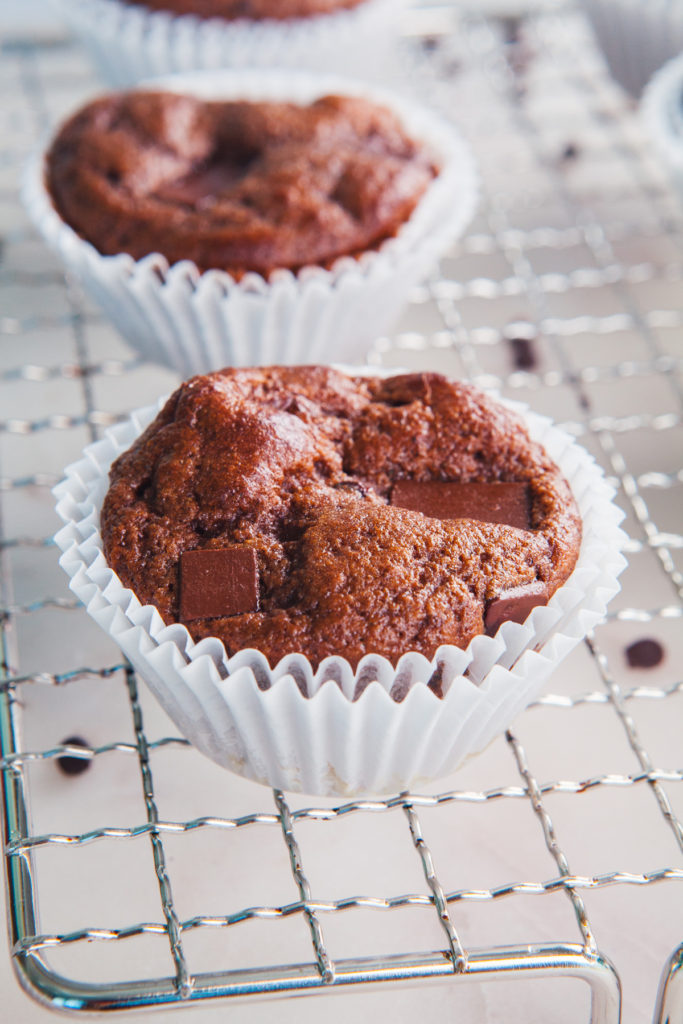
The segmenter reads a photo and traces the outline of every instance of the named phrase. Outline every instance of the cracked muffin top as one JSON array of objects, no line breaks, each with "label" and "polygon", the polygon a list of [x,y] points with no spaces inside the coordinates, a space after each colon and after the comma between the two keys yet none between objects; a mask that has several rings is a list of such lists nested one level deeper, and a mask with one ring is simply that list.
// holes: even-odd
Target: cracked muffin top
[{"label": "cracked muffin top", "polygon": [[141,6],[154,10],[161,10],[181,14],[192,14],[204,18],[216,17],[231,20],[245,19],[250,20],[285,20],[312,17],[351,9],[358,6],[368,0],[124,0],[128,5]]},{"label": "cracked muffin top", "polygon": [[219,636],[229,655],[247,647],[262,650],[273,666],[288,653],[303,652],[316,667],[328,654],[344,656],[354,665],[367,653],[382,654],[394,663],[408,650],[432,657],[443,643],[465,647],[473,637],[519,616],[519,595],[532,595],[531,605],[544,603],[569,576],[577,559],[581,535],[580,518],[568,484],[541,447],[530,439],[522,419],[473,387],[435,374],[410,374],[384,378],[347,375],[327,367],[230,369],[198,377],[182,385],[135,444],[113,464],[101,519],[106,560],[143,604],[155,605],[166,623],[184,621],[194,639]]},{"label": "cracked muffin top", "polygon": [[190,259],[202,270],[219,267],[238,278],[251,270],[266,276],[277,267],[295,271],[310,264],[328,267],[338,258],[372,250],[399,231],[438,172],[438,166],[422,144],[407,137],[396,114],[362,98],[328,95],[306,106],[283,102],[208,101],[169,92],[131,91],[102,97],[80,110],[61,129],[48,151],[45,180],[58,214],[103,255],[126,253],[137,259],[158,251],[171,263]]}]

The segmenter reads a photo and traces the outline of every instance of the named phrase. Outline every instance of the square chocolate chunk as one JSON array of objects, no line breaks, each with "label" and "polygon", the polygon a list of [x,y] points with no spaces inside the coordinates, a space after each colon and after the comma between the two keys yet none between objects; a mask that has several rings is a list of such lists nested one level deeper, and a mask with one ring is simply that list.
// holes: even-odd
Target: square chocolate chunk
[{"label": "square chocolate chunk", "polygon": [[419,512],[429,517],[444,520],[467,518],[483,522],[505,524],[525,530],[530,530],[529,509],[529,489],[527,484],[515,482],[471,483],[402,480],[395,483],[391,495],[391,505]]},{"label": "square chocolate chunk", "polygon": [[499,627],[503,622],[510,621],[521,624],[525,621],[533,608],[548,604],[548,587],[542,582],[536,581],[513,588],[500,594],[488,604],[485,614],[485,627],[488,635],[494,635]]},{"label": "square chocolate chunk", "polygon": [[258,610],[258,571],[255,550],[249,547],[231,546],[221,549],[197,549],[185,552],[181,555],[180,568],[180,619],[184,621],[216,617],[228,617]]}]

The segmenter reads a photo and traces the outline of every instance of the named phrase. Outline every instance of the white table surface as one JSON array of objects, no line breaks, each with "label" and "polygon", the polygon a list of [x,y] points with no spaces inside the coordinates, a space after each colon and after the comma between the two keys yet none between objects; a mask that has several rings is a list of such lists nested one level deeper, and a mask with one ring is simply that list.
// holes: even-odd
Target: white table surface
[{"label": "white table surface", "polygon": [[[544,293],[560,345],[575,370],[594,368],[586,379],[594,415],[658,417],[674,407],[681,362],[681,212],[664,172],[651,160],[637,120],[618,91],[609,85],[580,20],[569,15],[530,22],[525,39],[533,54],[518,107],[501,85],[496,29],[470,20],[437,58],[440,74],[453,73],[452,106],[481,163],[485,201],[468,239],[442,266],[443,278],[470,283],[458,305],[471,349],[446,338],[440,305],[420,292],[394,335],[371,356],[388,364],[498,377],[505,392],[566,423],[585,422],[571,387],[564,387],[557,343],[542,346],[541,367],[527,376],[510,374],[509,353],[496,334],[508,321],[532,314],[522,293],[500,283],[515,279],[513,227]],[[30,231],[15,198],[17,169],[41,127],[29,100],[41,82],[41,118],[52,121],[96,88],[96,78],[76,46],[6,51],[0,69],[5,95],[0,221],[9,276],[0,277],[0,404],[2,420],[73,412],[83,400],[79,382],[58,375],[43,382],[11,377],[21,364],[44,366],[110,361],[92,380],[96,406],[113,414],[144,404],[174,386],[173,374],[146,366],[128,369],[124,384],[114,368],[132,353],[90,305],[72,291],[66,304],[58,266]],[[618,776],[623,785],[604,783],[584,793],[552,792],[544,799],[573,874],[594,880],[618,869],[637,877],[665,867],[681,867],[681,850],[647,783],[633,782],[642,770],[593,656],[582,646],[555,674],[548,689],[570,702],[582,693],[598,697],[574,708],[541,706],[528,710],[514,726],[540,783]],[[588,1019],[588,988],[575,981],[477,983],[458,979],[399,988],[394,985],[274,1001],[213,1003],[182,1009],[179,1021],[315,1021],[381,1020],[546,1021],[568,1024]],[[683,695],[662,696],[681,679],[681,620],[659,613],[678,601],[671,579],[647,543],[624,490],[618,495],[633,544],[616,609],[623,614],[597,631],[597,643],[617,684],[625,691],[642,688],[628,704],[638,736],[657,768],[680,769]],[[540,824],[526,797],[453,804],[419,813],[439,876],[447,891],[553,879],[558,869],[543,840]],[[160,919],[148,841],[85,845],[78,860],[53,847],[36,855],[36,874],[45,931],[131,923],[129,903],[136,921]],[[683,938],[683,884],[599,884],[583,894],[599,948],[613,961],[623,981],[625,1024],[650,1021],[663,962]],[[254,830],[231,846],[220,833],[171,837],[164,843],[179,916],[228,912],[238,906],[285,903],[296,898],[281,842]],[[424,891],[424,883],[404,818],[400,811],[296,826],[308,876],[319,899]],[[35,832],[73,831],[145,820],[134,759],[102,754],[83,775],[66,779],[49,759],[29,772]],[[25,750],[46,750],[79,733],[94,746],[132,737],[121,677],[52,687],[23,686]],[[271,792],[222,772],[193,751],[170,749],[153,757],[161,818],[172,821],[274,808]],[[581,940],[568,898],[560,893],[453,903],[450,913],[467,947]],[[60,672],[78,665],[117,664],[119,655],[81,613],[53,610],[20,618],[21,673]],[[439,949],[444,941],[433,910],[341,912],[321,920],[333,956]],[[250,924],[186,937],[190,964],[199,968],[312,957],[305,924],[297,918],[276,934]],[[625,429],[616,439],[645,494],[659,534],[681,534],[680,484],[665,488],[642,478],[652,468],[674,476],[680,467],[680,435],[676,429]],[[57,475],[88,438],[79,428],[0,436],[1,476]],[[16,605],[69,593],[52,549],[28,547],[12,551],[10,569]],[[432,793],[521,785],[510,746],[502,737],[454,777],[433,785]],[[4,494],[5,534],[48,537],[55,525],[48,485],[35,485]],[[55,1015],[25,996],[13,976],[5,932],[0,935],[0,1019],[45,1024]],[[596,267],[595,233],[580,229],[575,244],[558,244],[576,230],[567,206],[606,229],[615,263],[628,271],[616,287]],[[118,945],[115,957],[144,974],[171,970],[165,940]],[[0,2],[6,38],[38,38],[35,4]],[[662,665],[650,670],[629,669],[623,650],[642,635],[658,637],[668,654]],[[105,943],[71,946],[69,967],[96,977],[108,954]],[[175,734],[174,728],[143,690],[146,731],[153,738]],[[681,781],[665,786],[675,813],[681,813]],[[641,326],[658,313],[654,355]],[[569,142],[580,148],[578,158],[562,165],[557,157]],[[61,326],[22,330],[28,314]],[[658,352],[679,361],[665,374],[654,363]],[[84,337],[73,330],[73,309],[85,312]],[[590,430],[585,441],[614,473]],[[609,375],[626,360],[643,370]],[[632,610],[654,612],[650,621],[633,622]],[[626,314],[632,318],[617,330],[608,318]],[[542,244],[547,227],[557,231],[553,244]],[[294,807],[325,803],[293,797]]]}]

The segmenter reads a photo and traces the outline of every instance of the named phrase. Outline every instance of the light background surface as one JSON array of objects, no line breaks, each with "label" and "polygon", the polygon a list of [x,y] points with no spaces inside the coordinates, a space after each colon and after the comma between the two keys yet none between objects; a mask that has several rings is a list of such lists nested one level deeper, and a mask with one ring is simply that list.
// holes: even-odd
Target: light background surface
[{"label": "light background surface", "polygon": [[[616,708],[614,683],[626,693],[637,737],[656,767],[673,773],[663,788],[680,822],[682,694],[678,691],[682,650],[680,620],[666,610],[680,608],[681,520],[682,215],[680,201],[650,151],[632,107],[609,81],[582,19],[570,11],[528,20],[516,45],[502,43],[511,23],[485,20],[471,13],[438,44],[411,49],[415,91],[455,117],[477,153],[486,187],[480,214],[431,287],[418,290],[394,335],[378,343],[371,360],[470,376],[572,427],[617,482],[631,543],[622,592],[595,638],[609,675],[584,646],[557,671],[548,689],[560,699],[528,710],[514,726],[536,780],[552,787],[544,799],[572,874],[595,880],[619,870],[637,878],[681,863],[681,841],[666,823]],[[151,401],[176,383],[172,373],[135,363],[128,348],[73,286],[66,290],[58,266],[31,231],[16,198],[17,176],[41,129],[99,86],[77,45],[5,50],[0,67],[3,92],[0,227],[5,243],[0,273],[1,477],[4,536],[48,537],[56,527],[48,485],[89,439],[78,421],[63,429],[53,416],[79,416],[90,402],[104,420]],[[431,983],[258,1003],[214,1003],[181,1011],[178,1021],[344,1021],[357,1019],[573,1022],[588,1019],[588,993],[578,982],[550,980],[525,984]],[[526,796],[425,808],[419,816],[444,890],[490,890],[509,883],[553,880],[558,871]],[[72,850],[49,845],[36,853],[36,877],[45,932],[159,920],[160,910],[148,839],[103,840]],[[180,918],[296,900],[283,844],[272,831],[251,829],[237,835],[208,830],[167,837],[163,845]],[[649,1021],[664,960],[683,938],[683,881],[649,884],[598,884],[584,895],[599,947],[615,964],[623,981],[625,1024]],[[425,882],[401,811],[296,825],[306,871],[318,898],[424,892]],[[135,758],[113,752],[100,755],[84,775],[66,780],[50,759],[28,766],[34,833],[74,832],[145,820]],[[23,686],[24,750],[48,750],[76,733],[95,746],[134,738],[121,674],[57,687]],[[152,753],[160,816],[169,821],[274,810],[271,792],[222,772],[193,751],[169,746]],[[452,919],[468,948],[522,942],[581,941],[568,898],[561,893],[452,903]],[[22,675],[119,664],[119,655],[79,611],[50,606],[13,617]],[[411,907],[401,911],[347,911],[322,917],[332,956],[439,949],[444,941],[433,910]],[[188,932],[185,950],[193,970],[311,957],[311,945],[302,919]],[[79,943],[50,955],[56,966],[95,978],[109,972],[169,973],[167,940],[155,936],[115,943]],[[22,544],[6,553],[13,609],[69,595],[53,549]],[[502,737],[481,756],[429,791],[486,791],[521,784],[511,747]],[[0,938],[0,986],[3,1020],[45,1024],[54,1016],[28,999],[13,980],[4,932]],[[504,330],[519,320],[540,326],[539,365],[529,374],[514,372]],[[641,635],[658,636],[668,652],[664,664],[650,672],[628,669],[623,648]],[[154,740],[176,733],[143,689],[141,696],[146,732]],[[38,34],[37,3],[0,3],[0,17],[20,19]],[[87,394],[80,378],[58,368],[92,365]],[[27,365],[59,369],[42,379],[16,371]],[[583,793],[567,792],[561,783],[603,780]],[[24,420],[48,425],[27,433],[15,425]],[[293,808],[324,803],[292,797]],[[632,501],[631,479],[647,510]],[[660,561],[666,541],[674,567]],[[625,464],[609,455],[608,437]]]}]

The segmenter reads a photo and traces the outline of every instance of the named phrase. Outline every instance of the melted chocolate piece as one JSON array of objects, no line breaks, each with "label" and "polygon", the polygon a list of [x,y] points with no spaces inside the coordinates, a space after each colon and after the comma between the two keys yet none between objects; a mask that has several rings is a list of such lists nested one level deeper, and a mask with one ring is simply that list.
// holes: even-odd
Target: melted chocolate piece
[{"label": "melted chocolate piece", "polygon": [[391,505],[419,512],[431,518],[446,520],[467,518],[483,522],[505,524],[525,530],[530,530],[529,511],[529,489],[526,483],[463,483],[432,481],[425,482],[405,480],[394,484],[391,494]]},{"label": "melted chocolate piece", "polygon": [[631,668],[651,668],[655,667],[661,663],[664,657],[664,650],[661,644],[657,640],[645,638],[633,643],[626,648],[626,656],[628,664]]},{"label": "melted chocolate piece", "polygon": [[[91,765],[91,758],[82,758],[66,754],[56,758],[57,767],[67,776],[75,776],[84,773]],[[76,736],[65,738],[60,745],[65,746],[88,748],[89,745],[81,738]]]},{"label": "melted chocolate piece", "polygon": [[155,192],[155,197],[163,202],[199,209],[210,207],[220,195],[236,185],[245,176],[247,165],[241,168],[237,162],[226,161],[222,163],[216,163],[196,170],[178,179],[164,184]]},{"label": "melted chocolate piece", "polygon": [[363,498],[367,497],[369,492],[369,488],[359,481],[353,480],[345,480],[333,485],[335,490],[347,490],[351,492],[359,494]]},{"label": "melted chocolate piece", "polygon": [[488,635],[494,635],[503,622],[512,621],[520,624],[524,622],[533,608],[546,604],[548,600],[548,591],[546,585],[540,581],[519,586],[503,592],[488,604],[485,615],[485,627]]},{"label": "melted chocolate piece", "polygon": [[184,621],[217,617],[228,617],[258,610],[259,596],[258,570],[255,550],[249,547],[231,546],[219,549],[197,549],[182,553],[180,567],[180,619]]}]

